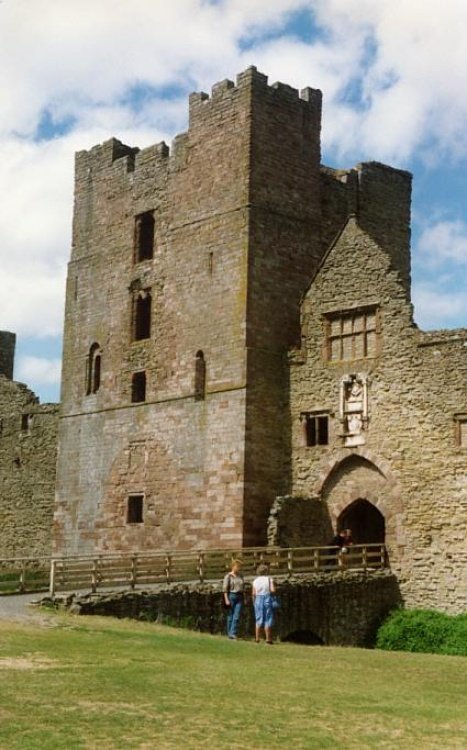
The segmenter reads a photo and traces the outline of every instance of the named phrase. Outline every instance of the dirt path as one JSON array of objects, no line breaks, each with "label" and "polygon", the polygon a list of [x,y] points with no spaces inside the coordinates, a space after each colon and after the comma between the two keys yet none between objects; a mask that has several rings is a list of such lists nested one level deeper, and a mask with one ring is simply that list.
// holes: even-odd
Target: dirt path
[{"label": "dirt path", "polygon": [[47,615],[40,608],[28,605],[31,602],[36,601],[43,595],[36,593],[30,594],[12,595],[4,595],[0,596],[0,620],[8,620],[30,622],[42,622],[47,619]]}]

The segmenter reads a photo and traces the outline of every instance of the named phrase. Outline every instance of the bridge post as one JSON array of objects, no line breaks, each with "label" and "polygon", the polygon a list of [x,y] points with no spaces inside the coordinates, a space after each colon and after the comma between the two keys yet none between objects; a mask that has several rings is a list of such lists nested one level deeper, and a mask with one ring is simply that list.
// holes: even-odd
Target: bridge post
[{"label": "bridge post", "polygon": [[319,569],[320,565],[320,552],[319,548],[315,548],[313,551],[313,566],[315,569]]},{"label": "bridge post", "polygon": [[97,590],[97,561],[95,558],[93,561],[93,565],[91,573],[91,590],[94,594]]},{"label": "bridge post", "polygon": [[56,581],[56,560],[52,559],[50,565],[49,591],[49,596],[53,597],[55,593]]},{"label": "bridge post", "polygon": [[24,559],[21,563],[20,577],[19,580],[19,590],[21,593],[24,592],[25,587],[26,569],[26,562]]},{"label": "bridge post", "polygon": [[201,552],[199,552],[198,557],[198,569],[199,579],[202,584],[204,581],[204,554]]},{"label": "bridge post", "polygon": [[293,550],[289,549],[287,553],[287,566],[288,574],[291,575],[293,574]]},{"label": "bridge post", "polygon": [[135,554],[131,559],[131,572],[130,583],[131,589],[135,589],[136,584],[137,572],[137,557]]}]

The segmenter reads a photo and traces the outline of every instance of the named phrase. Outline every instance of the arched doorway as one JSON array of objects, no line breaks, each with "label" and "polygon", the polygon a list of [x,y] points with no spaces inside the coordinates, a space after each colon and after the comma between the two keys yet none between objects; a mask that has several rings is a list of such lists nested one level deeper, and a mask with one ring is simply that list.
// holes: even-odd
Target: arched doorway
[{"label": "arched doorway", "polygon": [[385,521],[384,517],[378,509],[371,503],[365,499],[360,498],[354,501],[341,512],[337,523],[338,531],[348,528],[352,531],[353,542],[359,544],[385,543]]}]

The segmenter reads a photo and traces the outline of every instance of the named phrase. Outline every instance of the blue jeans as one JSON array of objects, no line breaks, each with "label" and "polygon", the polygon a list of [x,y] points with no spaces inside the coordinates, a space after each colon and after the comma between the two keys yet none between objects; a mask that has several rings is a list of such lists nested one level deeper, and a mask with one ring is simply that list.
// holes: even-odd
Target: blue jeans
[{"label": "blue jeans", "polygon": [[243,604],[243,593],[235,593],[229,592],[228,596],[230,603],[227,616],[227,634],[229,638],[233,638],[237,636],[240,617]]}]

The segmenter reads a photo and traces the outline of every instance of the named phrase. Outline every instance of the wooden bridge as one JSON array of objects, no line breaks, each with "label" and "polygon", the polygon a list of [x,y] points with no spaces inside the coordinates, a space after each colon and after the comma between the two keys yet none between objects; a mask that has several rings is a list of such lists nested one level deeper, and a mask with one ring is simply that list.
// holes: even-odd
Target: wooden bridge
[{"label": "wooden bridge", "polygon": [[119,587],[134,589],[138,586],[177,582],[203,582],[222,578],[229,569],[233,558],[240,558],[243,563],[243,571],[246,576],[253,576],[259,563],[265,562],[270,565],[271,574],[285,576],[321,571],[382,569],[388,567],[386,547],[381,544],[351,545],[344,554],[336,547],[325,546],[321,547],[286,548],[269,547],[154,553],[141,552],[55,558],[0,558],[0,593],[35,591],[48,591],[52,596],[60,591],[88,590],[94,592],[98,590]]}]

